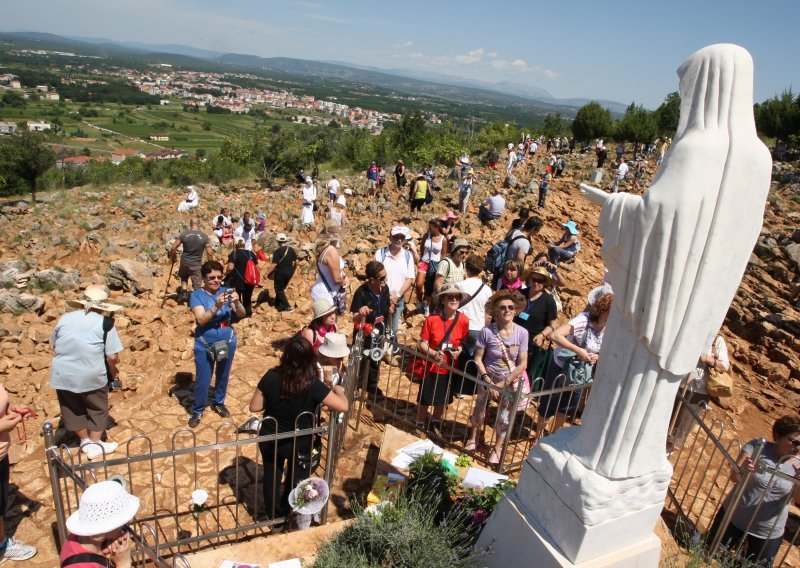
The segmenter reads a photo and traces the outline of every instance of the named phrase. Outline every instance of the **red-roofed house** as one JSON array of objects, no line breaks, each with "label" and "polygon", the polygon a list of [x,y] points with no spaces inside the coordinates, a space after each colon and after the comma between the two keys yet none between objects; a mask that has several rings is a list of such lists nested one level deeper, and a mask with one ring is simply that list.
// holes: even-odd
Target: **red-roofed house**
[{"label": "red-roofed house", "polygon": [[65,157],[56,161],[57,168],[70,167],[77,167],[81,168],[95,160],[90,156],[84,156],[71,156]]},{"label": "red-roofed house", "polygon": [[118,164],[130,157],[138,156],[139,157],[144,158],[145,154],[137,150],[127,149],[119,149],[112,152],[111,159],[113,163]]}]

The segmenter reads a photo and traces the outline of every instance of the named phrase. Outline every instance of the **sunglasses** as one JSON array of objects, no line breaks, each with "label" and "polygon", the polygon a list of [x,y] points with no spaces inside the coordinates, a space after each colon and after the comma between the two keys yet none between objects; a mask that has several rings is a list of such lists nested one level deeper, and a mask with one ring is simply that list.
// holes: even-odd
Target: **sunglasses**
[{"label": "sunglasses", "polygon": [[462,296],[458,295],[444,295],[446,296],[442,296],[442,299],[446,301],[459,301],[460,303],[461,297]]},{"label": "sunglasses", "polygon": [[795,448],[796,448],[800,449],[800,439],[797,439],[787,438],[787,441]]},{"label": "sunglasses", "polygon": [[221,281],[223,280],[223,276],[219,275],[209,275],[204,278],[211,281]]},{"label": "sunglasses", "polygon": [[543,279],[535,278],[531,280],[534,283],[542,284],[546,284],[547,281]]},{"label": "sunglasses", "polygon": [[497,310],[502,311],[516,311],[516,306],[512,305],[499,305],[501,306],[497,306]]},{"label": "sunglasses", "polygon": [[374,277],[375,280],[380,281],[386,281],[387,277],[386,273],[385,275],[381,275]]}]

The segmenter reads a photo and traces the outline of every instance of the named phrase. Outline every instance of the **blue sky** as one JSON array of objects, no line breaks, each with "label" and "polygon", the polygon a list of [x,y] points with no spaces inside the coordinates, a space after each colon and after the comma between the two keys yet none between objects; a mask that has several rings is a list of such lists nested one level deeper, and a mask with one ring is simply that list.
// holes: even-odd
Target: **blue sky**
[{"label": "blue sky", "polygon": [[557,98],[577,97],[641,103],[654,109],[670,91],[678,90],[675,70],[686,57],[705,45],[723,42],[737,43],[750,51],[755,61],[755,100],[761,101],[789,88],[800,91],[800,35],[796,30],[800,17],[800,3],[796,0],[666,0],[617,4],[585,0],[562,2],[412,1],[398,2],[275,0],[137,0],[131,3],[105,0],[0,0],[3,11],[0,27],[3,31],[35,31],[153,43],[178,43],[216,51],[340,61],[389,69],[404,68],[489,81],[512,81],[541,87]]}]

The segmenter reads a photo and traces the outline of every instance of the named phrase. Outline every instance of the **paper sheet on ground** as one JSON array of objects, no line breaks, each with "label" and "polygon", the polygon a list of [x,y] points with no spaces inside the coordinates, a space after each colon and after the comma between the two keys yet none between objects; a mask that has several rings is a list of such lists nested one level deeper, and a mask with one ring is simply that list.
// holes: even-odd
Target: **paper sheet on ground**
[{"label": "paper sheet on ground", "polygon": [[503,475],[493,472],[470,467],[467,471],[466,475],[462,483],[463,487],[469,487],[480,488],[493,486],[499,482],[508,479],[508,475]]},{"label": "paper sheet on ground", "polygon": [[266,568],[301,568],[301,561],[297,558],[287,560],[283,561],[269,564]]},{"label": "paper sheet on ground", "polygon": [[224,560],[220,567],[221,568],[261,568],[261,564],[250,563],[246,563],[228,560]]},{"label": "paper sheet on ground", "polygon": [[438,455],[445,451],[430,440],[420,440],[404,447],[398,450],[397,454],[390,464],[397,469],[407,469],[414,460],[428,452],[432,452]]}]

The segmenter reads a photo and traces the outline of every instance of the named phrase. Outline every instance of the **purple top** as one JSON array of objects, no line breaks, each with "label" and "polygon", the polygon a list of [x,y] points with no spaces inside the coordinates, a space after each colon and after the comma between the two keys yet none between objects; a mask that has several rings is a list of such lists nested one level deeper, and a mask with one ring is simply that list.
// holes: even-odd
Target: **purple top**
[{"label": "purple top", "polygon": [[[476,342],[476,347],[484,350],[483,363],[489,375],[495,380],[505,377],[511,372],[503,357],[498,343],[497,328],[496,324],[490,324],[481,330]],[[527,352],[529,336],[527,330],[514,323],[510,339],[502,339],[505,345],[512,363],[516,364],[519,354]]]}]

